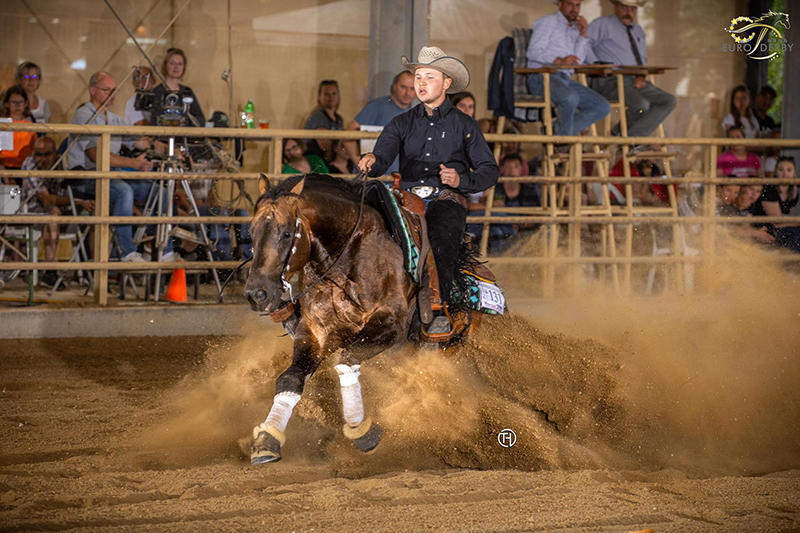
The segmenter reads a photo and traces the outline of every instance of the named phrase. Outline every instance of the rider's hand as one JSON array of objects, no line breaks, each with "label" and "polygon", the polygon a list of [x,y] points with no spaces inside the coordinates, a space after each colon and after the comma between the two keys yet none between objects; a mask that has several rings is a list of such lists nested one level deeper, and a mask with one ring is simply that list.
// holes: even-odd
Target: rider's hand
[{"label": "rider's hand", "polygon": [[376,157],[371,153],[366,153],[361,159],[358,163],[357,166],[360,171],[364,171],[369,172],[376,161]]},{"label": "rider's hand", "polygon": [[133,162],[131,167],[138,171],[142,171],[147,172],[151,171],[153,167],[153,163],[145,159],[146,154],[144,153],[132,160]]},{"label": "rider's hand", "polygon": [[446,167],[442,164],[440,166],[440,179],[443,184],[449,186],[453,188],[458,188],[460,181],[460,177],[457,171],[454,169]]}]

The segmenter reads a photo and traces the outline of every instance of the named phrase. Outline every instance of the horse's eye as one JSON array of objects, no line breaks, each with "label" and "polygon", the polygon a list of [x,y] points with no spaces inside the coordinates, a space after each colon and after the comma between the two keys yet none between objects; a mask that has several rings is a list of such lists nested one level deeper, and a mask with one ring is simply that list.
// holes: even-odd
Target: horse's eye
[{"label": "horse's eye", "polygon": [[291,233],[287,231],[285,231],[283,235],[283,238],[287,239],[291,237]]}]

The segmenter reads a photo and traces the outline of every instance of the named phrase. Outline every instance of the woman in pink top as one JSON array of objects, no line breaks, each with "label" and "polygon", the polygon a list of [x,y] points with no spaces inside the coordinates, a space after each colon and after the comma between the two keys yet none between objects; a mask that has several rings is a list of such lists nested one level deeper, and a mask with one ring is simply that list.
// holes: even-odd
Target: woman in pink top
[{"label": "woman in pink top", "polygon": [[[719,155],[717,159],[717,174],[721,177],[725,176],[744,177],[763,177],[763,172],[759,156],[752,152],[747,151],[745,145],[732,145],[730,150]],[[734,126],[728,129],[728,137],[732,139],[743,139],[745,136],[742,127]]]}]

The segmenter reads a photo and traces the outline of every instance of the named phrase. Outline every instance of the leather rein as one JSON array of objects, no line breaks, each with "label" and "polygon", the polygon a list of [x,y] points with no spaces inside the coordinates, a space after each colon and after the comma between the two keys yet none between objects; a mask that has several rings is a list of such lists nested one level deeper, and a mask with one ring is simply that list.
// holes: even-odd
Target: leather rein
[{"label": "leather rein", "polygon": [[[311,289],[328,276],[352,243],[362,218],[365,201],[367,175],[366,171],[360,171],[354,179],[354,183],[362,182],[362,189],[357,220],[346,242],[330,266],[320,275],[295,296],[292,292],[292,285],[284,278],[288,272],[291,259],[296,251],[296,240],[301,237],[299,213],[296,213],[295,229],[292,244],[285,260],[281,276],[281,281],[285,290],[289,295],[289,301],[281,301],[282,306],[268,315],[275,322],[284,322],[296,312],[295,304]],[[253,260],[252,256],[238,265],[225,281],[219,293],[219,301],[222,302],[223,292],[228,283],[237,272],[248,263]]]}]

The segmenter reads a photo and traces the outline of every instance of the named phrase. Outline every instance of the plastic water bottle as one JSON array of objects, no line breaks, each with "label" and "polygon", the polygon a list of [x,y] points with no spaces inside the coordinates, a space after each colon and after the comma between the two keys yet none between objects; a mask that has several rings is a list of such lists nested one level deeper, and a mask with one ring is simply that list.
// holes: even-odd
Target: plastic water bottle
[{"label": "plastic water bottle", "polygon": [[246,127],[249,129],[255,129],[254,112],[254,105],[251,98],[249,99],[245,107],[246,123]]}]

